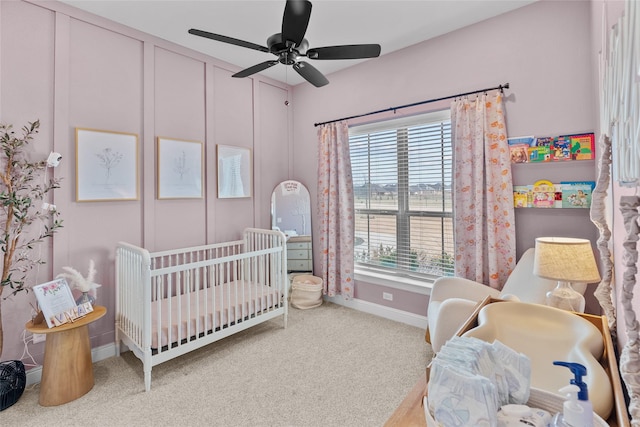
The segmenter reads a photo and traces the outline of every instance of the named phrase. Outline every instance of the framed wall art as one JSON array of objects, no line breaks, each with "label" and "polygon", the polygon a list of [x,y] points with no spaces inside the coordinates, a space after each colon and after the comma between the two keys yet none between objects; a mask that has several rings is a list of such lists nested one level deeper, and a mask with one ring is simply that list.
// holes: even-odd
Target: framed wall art
[{"label": "framed wall art", "polygon": [[242,198],[251,197],[252,193],[252,177],[251,150],[247,148],[222,145],[218,144],[217,149],[218,183],[218,198]]},{"label": "framed wall art", "polygon": [[138,200],[138,138],[136,134],[89,129],[76,128],[76,198],[78,202],[91,201]]},{"label": "framed wall art", "polygon": [[158,167],[157,188],[157,199],[198,198],[203,198],[203,146],[201,142],[158,137],[157,142]]}]

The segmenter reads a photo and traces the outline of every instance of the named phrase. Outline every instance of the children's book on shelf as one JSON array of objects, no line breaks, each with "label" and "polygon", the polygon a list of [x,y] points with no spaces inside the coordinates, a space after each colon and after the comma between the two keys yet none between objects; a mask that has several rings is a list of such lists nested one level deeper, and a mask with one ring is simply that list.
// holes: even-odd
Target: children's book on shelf
[{"label": "children's book on shelf", "polygon": [[590,160],[595,158],[595,140],[594,133],[586,133],[582,134],[568,135],[571,145],[571,155],[573,160]]},{"label": "children's book on shelf", "polygon": [[524,208],[531,207],[531,186],[525,185],[519,186],[513,186],[514,196],[514,208]]},{"label": "children's book on shelf", "polygon": [[562,208],[563,193],[561,185],[555,185],[555,196],[554,207],[557,208]]},{"label": "children's book on shelf", "polygon": [[535,138],[534,136],[522,136],[520,137],[512,137],[507,139],[507,141],[509,145],[518,144],[525,144],[529,146],[533,145]]},{"label": "children's book on shelf", "polygon": [[551,150],[553,138],[547,137],[535,137],[531,143],[528,150],[530,162],[547,162],[551,160]]},{"label": "children's book on shelf", "polygon": [[532,189],[531,195],[532,199],[532,206],[536,208],[555,208],[556,192],[555,185],[547,180],[539,180],[533,184]]},{"label": "children's book on shelf", "polygon": [[562,208],[589,208],[591,204],[592,193],[596,183],[592,181],[583,181],[581,182],[561,182],[562,190]]},{"label": "children's book on shelf", "polygon": [[527,163],[529,156],[528,152],[529,146],[525,144],[516,144],[512,145],[509,145],[510,154],[511,158],[511,163]]},{"label": "children's book on shelf", "polygon": [[533,145],[536,146],[543,146],[550,147],[553,145],[554,139],[553,137],[536,137]]},{"label": "children's book on shelf", "polygon": [[569,137],[565,136],[558,136],[560,137],[554,138],[551,149],[552,155],[552,160],[555,161],[572,160],[571,151],[571,142]]},{"label": "children's book on shelf", "polygon": [[60,278],[49,282],[34,286],[33,289],[39,306],[42,311],[48,327],[50,328],[74,321],[94,310],[90,303],[85,303],[80,305],[76,305],[70,287],[64,278]]},{"label": "children's book on shelf", "polygon": [[511,158],[511,163],[524,163],[528,162],[529,158],[529,149],[534,142],[535,138],[532,136],[527,136],[521,137],[508,138],[507,142],[509,146]]},{"label": "children's book on shelf", "polygon": [[529,155],[529,162],[535,163],[536,162],[547,162],[551,160],[551,150],[549,146],[533,146],[529,147],[528,151]]}]

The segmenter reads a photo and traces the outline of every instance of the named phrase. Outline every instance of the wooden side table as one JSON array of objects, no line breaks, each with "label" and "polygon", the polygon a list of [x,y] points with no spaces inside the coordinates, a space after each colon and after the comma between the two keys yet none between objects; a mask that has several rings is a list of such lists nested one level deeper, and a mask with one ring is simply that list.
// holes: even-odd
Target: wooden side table
[{"label": "wooden side table", "polygon": [[49,329],[45,321],[35,325],[30,321],[26,323],[25,328],[35,334],[47,334],[39,398],[39,404],[43,406],[55,406],[70,402],[82,396],[92,389],[94,380],[88,325],[104,316],[106,312],[106,308],[102,306],[94,306],[94,311],[73,322],[50,328]]}]

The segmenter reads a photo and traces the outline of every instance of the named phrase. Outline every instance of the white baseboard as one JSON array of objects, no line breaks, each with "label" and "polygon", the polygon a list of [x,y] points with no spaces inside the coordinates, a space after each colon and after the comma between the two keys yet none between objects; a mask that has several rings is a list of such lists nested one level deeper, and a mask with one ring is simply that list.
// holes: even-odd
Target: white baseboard
[{"label": "white baseboard", "polygon": [[345,300],[342,296],[328,297],[325,296],[324,299],[330,302],[381,317],[410,325],[424,329],[426,329],[428,322],[427,317],[385,306],[362,300],[356,299]]},{"label": "white baseboard", "polygon": [[[111,343],[100,347],[92,348],[92,360],[94,363],[114,356],[116,355],[116,350],[115,343]],[[30,369],[26,372],[26,387],[34,384],[40,383],[42,374],[42,366],[37,366],[37,367]]]}]

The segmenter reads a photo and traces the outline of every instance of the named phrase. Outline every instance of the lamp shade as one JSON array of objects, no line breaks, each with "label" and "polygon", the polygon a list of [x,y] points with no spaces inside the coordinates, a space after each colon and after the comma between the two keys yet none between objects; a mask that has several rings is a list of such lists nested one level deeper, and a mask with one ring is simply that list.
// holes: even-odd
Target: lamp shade
[{"label": "lamp shade", "polygon": [[559,237],[540,237],[535,239],[535,255],[533,273],[540,277],[553,280],[577,283],[592,283],[601,281],[590,241],[586,239]]}]

